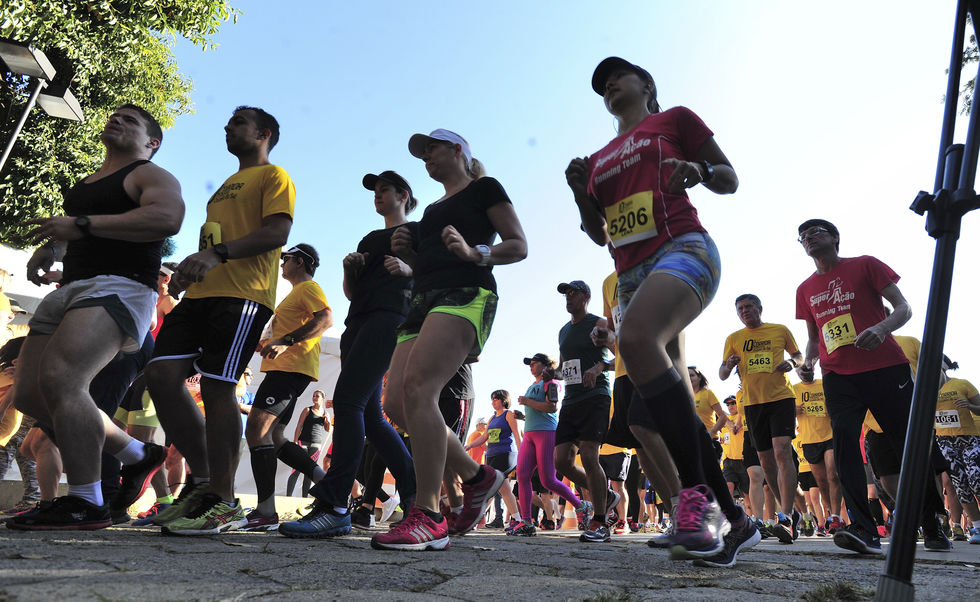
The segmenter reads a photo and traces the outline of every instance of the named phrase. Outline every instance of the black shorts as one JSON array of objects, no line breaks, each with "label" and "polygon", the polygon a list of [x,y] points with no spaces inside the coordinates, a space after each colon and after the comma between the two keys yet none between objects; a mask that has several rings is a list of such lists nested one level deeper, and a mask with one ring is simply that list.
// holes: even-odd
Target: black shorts
[{"label": "black shorts", "polygon": [[756,405],[749,405],[744,408],[746,424],[753,440],[753,445],[756,451],[769,451],[773,448],[772,439],[776,437],[786,436],[794,439],[796,427],[796,406],[794,398],[789,398]]},{"label": "black shorts", "polygon": [[613,412],[604,442],[615,446],[634,449],[640,447],[638,440],[634,437],[629,427],[629,409],[631,405],[633,394],[633,386],[627,375],[623,375],[615,379],[612,400]]},{"label": "black shorts", "polygon": [[556,446],[565,443],[573,442],[590,441],[600,443],[604,442],[609,423],[610,396],[598,395],[577,402],[570,405],[562,405],[556,430],[555,441]]},{"label": "black shorts", "polygon": [[760,465],[758,454],[752,442],[752,438],[749,433],[745,433],[746,436],[743,437],[743,464],[746,469]]},{"label": "black shorts", "polygon": [[454,432],[461,442],[465,444],[466,435],[469,429],[472,418],[472,400],[468,399],[461,399],[454,397],[440,397],[438,404],[441,413],[447,426]]},{"label": "black shorts", "polygon": [[552,492],[542,485],[539,476],[538,470],[539,469],[535,468],[531,476],[531,486],[533,491],[538,494],[547,494]]},{"label": "black shorts", "polygon": [[279,417],[279,423],[285,425],[289,422],[292,416],[296,402],[312,380],[310,376],[298,373],[277,371],[269,371],[265,376],[256,393],[252,409],[259,409]]},{"label": "black shorts", "polygon": [[608,480],[620,482],[625,481],[629,467],[629,456],[622,452],[599,456],[599,462]]},{"label": "black shorts", "polygon": [[802,444],[802,449],[804,457],[809,464],[823,464],[824,460],[825,452],[833,450],[833,440],[832,438],[822,442],[806,444]]},{"label": "black shorts", "polygon": [[515,471],[517,464],[517,452],[509,452],[486,457],[486,465],[487,465],[501,472],[505,477],[509,476],[511,472]]},{"label": "black shorts", "polygon": [[744,460],[735,460],[726,458],[723,463],[723,472],[726,482],[734,484],[736,489],[744,495],[748,495],[750,481],[745,467]]},{"label": "black shorts", "polygon": [[193,359],[196,371],[209,378],[227,382],[237,383],[254,352],[265,325],[273,315],[273,310],[253,301],[229,297],[214,297],[201,299],[183,299],[166,318],[156,340],[152,361],[172,359]]},{"label": "black shorts", "polygon": [[816,482],[815,478],[812,472],[808,471],[799,473],[798,478],[798,482],[803,491],[807,491],[818,486]]},{"label": "black shorts", "polygon": [[890,438],[883,433],[878,433],[872,430],[868,430],[865,437],[865,448],[868,461],[875,475],[879,477],[899,474],[901,470],[901,457],[892,444]]}]

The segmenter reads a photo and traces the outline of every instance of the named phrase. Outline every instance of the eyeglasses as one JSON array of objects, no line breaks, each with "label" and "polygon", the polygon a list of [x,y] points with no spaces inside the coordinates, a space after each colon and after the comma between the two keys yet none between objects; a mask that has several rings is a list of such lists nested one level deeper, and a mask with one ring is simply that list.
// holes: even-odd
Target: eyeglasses
[{"label": "eyeglasses", "polygon": [[253,375],[253,373],[251,372],[244,372],[243,376],[250,377],[254,376]]},{"label": "eyeglasses", "polygon": [[829,233],[829,229],[822,227],[814,227],[800,234],[797,241],[801,243],[805,240],[812,238],[820,234]]},{"label": "eyeglasses", "polygon": [[288,262],[289,260],[293,258],[293,256],[291,255],[283,255],[281,259],[281,262],[284,264]]},{"label": "eyeglasses", "polygon": [[736,405],[737,402],[735,401],[724,401],[725,405]]}]

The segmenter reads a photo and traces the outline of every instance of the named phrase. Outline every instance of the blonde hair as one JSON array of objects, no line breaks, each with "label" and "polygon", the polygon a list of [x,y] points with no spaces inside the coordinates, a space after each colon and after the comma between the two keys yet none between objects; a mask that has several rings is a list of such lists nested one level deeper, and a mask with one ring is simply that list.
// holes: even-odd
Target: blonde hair
[{"label": "blonde hair", "polygon": [[470,165],[466,169],[467,174],[474,179],[478,179],[486,176],[487,173],[485,168],[481,161],[474,157],[471,157]]}]

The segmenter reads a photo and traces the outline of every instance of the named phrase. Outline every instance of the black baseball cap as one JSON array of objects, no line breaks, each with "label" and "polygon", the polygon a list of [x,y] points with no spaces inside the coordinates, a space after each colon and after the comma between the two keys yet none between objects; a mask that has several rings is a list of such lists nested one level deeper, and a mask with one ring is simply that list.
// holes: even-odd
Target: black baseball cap
[{"label": "black baseball cap", "polygon": [[836,226],[830,222],[826,220],[818,218],[810,219],[802,223],[798,228],[798,233],[801,234],[805,231],[813,227],[822,227],[827,229],[828,231],[839,239],[839,232]]},{"label": "black baseball cap", "polygon": [[599,63],[594,72],[592,78],[592,87],[595,92],[601,96],[604,96],[606,82],[610,74],[618,69],[626,69],[634,72],[643,80],[653,83],[653,79],[649,72],[637,65],[631,63],[619,57],[608,57]]},{"label": "black baseball cap", "polygon": [[417,201],[414,197],[410,186],[406,180],[394,171],[390,170],[386,170],[378,174],[367,174],[363,177],[362,182],[363,186],[368,190],[374,191],[376,185],[379,180],[393,185],[408,191],[412,202],[417,206]]},{"label": "black baseball cap", "polygon": [[532,357],[523,359],[524,365],[530,365],[531,362],[534,361],[545,364],[547,366],[551,366],[553,362],[550,357],[546,354],[542,353],[535,353]]},{"label": "black baseball cap", "polygon": [[571,291],[579,291],[591,296],[591,291],[589,286],[584,281],[578,280],[574,280],[570,282],[558,284],[557,291],[562,294],[566,294]]}]

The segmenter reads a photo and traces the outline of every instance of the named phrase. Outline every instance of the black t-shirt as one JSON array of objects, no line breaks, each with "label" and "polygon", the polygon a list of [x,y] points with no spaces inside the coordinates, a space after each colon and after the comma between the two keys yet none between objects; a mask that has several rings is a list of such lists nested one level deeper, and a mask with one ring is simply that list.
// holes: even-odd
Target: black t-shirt
[{"label": "black t-shirt", "polygon": [[[357,253],[368,253],[364,266],[356,277],[348,279],[348,291],[351,295],[348,320],[360,314],[376,310],[385,310],[407,315],[411,296],[412,277],[392,276],[384,266],[385,255],[394,255],[391,249],[391,237],[396,227],[373,231],[366,235],[360,242],[357,248]],[[413,241],[417,241],[419,237],[419,227],[417,221],[404,224],[412,233]]]},{"label": "black t-shirt", "polygon": [[497,234],[486,213],[489,208],[501,202],[512,203],[498,181],[490,177],[484,177],[473,181],[465,188],[452,196],[426,207],[420,226],[420,238],[417,258],[413,268],[415,279],[413,293],[417,294],[436,289],[474,287],[479,287],[496,292],[496,284],[489,266],[482,267],[460,258],[446,247],[442,240],[442,230],[452,224],[470,246],[492,245]]}]

